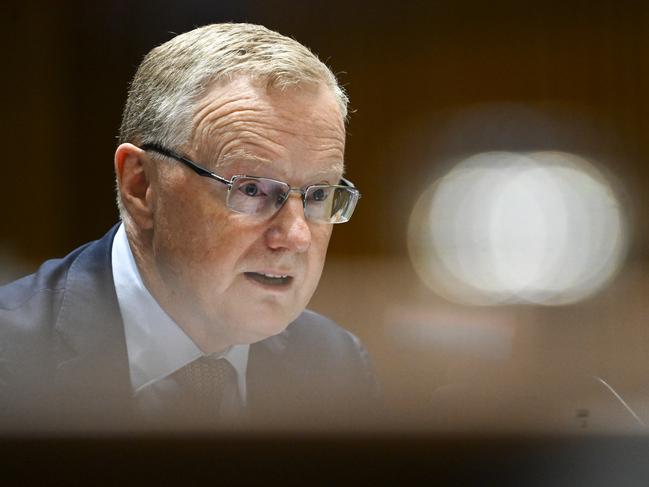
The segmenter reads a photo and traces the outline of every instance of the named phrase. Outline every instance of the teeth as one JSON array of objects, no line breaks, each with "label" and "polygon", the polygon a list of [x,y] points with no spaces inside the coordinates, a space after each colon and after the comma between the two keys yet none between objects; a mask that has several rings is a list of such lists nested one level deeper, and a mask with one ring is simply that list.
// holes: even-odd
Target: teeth
[{"label": "teeth", "polygon": [[247,275],[255,275],[270,279],[287,279],[291,278],[291,276],[287,274],[277,274],[260,272],[256,272],[250,271],[251,272],[246,272]]},{"label": "teeth", "polygon": [[284,275],[268,273],[256,272],[246,272],[245,274],[247,277],[263,284],[275,286],[285,286],[290,284],[293,278],[289,275]]}]

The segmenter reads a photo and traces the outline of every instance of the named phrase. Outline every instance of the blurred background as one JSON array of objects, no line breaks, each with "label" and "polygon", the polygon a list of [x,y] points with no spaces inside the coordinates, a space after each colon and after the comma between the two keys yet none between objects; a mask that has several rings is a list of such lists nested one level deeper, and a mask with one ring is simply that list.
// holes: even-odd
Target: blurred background
[{"label": "blurred background", "polygon": [[350,95],[352,112],[348,126],[347,175],[364,194],[351,223],[336,227],[323,279],[311,305],[358,335],[370,351],[388,403],[400,428],[526,428],[549,430],[633,429],[649,417],[649,340],[648,317],[649,195],[649,3],[641,1],[586,1],[538,2],[446,0],[424,2],[276,1],[80,1],[15,3],[2,5],[4,115],[1,133],[4,164],[0,234],[0,284],[35,270],[43,259],[64,255],[83,242],[99,238],[117,221],[112,164],[118,127],[129,81],[144,53],[178,33],[211,22],[242,21],[264,24],[307,45],[334,70]]}]

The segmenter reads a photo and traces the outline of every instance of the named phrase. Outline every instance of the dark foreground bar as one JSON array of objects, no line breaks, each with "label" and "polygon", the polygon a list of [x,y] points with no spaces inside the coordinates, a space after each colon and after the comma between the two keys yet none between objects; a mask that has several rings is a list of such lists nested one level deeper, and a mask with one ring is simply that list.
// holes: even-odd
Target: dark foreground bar
[{"label": "dark foreground bar", "polygon": [[334,435],[291,436],[269,434],[260,436],[244,435],[201,437],[162,436],[105,438],[3,438],[1,444],[3,485],[47,485],[53,483],[69,485],[195,485],[199,482],[209,485],[273,484],[292,485],[408,485],[413,483],[431,485],[621,486],[649,485],[649,437],[606,437],[434,436],[404,437],[397,434],[380,434],[349,437]]}]

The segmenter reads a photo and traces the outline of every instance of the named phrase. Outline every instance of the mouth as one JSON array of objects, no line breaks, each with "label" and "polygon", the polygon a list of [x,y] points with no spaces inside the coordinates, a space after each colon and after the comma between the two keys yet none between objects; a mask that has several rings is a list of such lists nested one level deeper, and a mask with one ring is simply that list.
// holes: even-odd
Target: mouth
[{"label": "mouth", "polygon": [[289,275],[278,274],[258,272],[245,272],[244,275],[249,279],[258,283],[266,286],[279,287],[287,287],[292,283],[293,277]]}]

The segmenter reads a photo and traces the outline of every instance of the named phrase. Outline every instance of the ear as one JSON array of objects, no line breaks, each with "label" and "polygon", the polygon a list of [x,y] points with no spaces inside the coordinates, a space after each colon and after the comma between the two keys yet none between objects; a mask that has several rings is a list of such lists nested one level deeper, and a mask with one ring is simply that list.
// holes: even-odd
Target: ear
[{"label": "ear", "polygon": [[117,182],[123,204],[132,220],[139,228],[145,230],[153,227],[153,207],[151,177],[150,169],[148,165],[145,151],[129,143],[123,143],[116,149],[114,161]]}]

